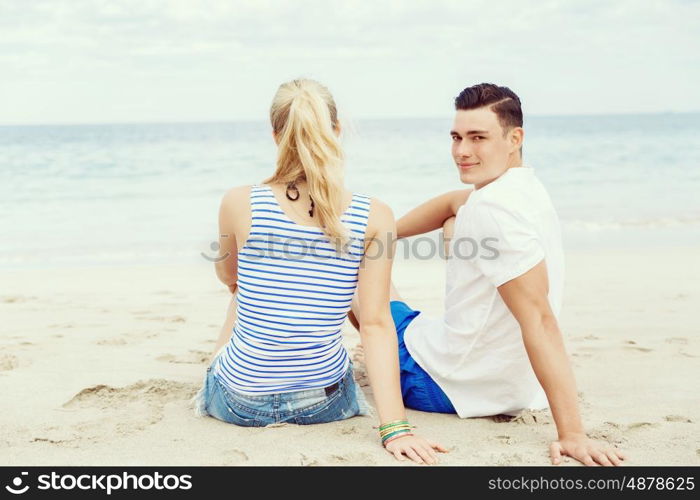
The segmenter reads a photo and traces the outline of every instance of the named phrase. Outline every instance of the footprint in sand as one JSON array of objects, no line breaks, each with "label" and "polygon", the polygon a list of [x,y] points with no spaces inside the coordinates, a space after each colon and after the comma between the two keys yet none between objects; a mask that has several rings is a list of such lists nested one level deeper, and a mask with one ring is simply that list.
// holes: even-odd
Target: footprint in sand
[{"label": "footprint in sand", "polygon": [[657,427],[660,425],[659,424],[647,422],[637,422],[630,424],[627,426],[627,430],[636,430],[646,428],[650,428]]},{"label": "footprint in sand", "polygon": [[626,441],[621,426],[614,422],[610,422],[606,421],[600,426],[590,429],[588,433],[591,438],[610,442],[617,445],[624,443]]},{"label": "footprint in sand", "polygon": [[300,465],[305,466],[318,466],[319,464],[318,460],[308,457],[304,454],[300,454]]},{"label": "footprint in sand", "polygon": [[171,363],[196,364],[206,364],[212,354],[205,351],[195,350],[191,350],[186,353],[178,355],[166,354],[160,356],[156,358],[159,361]]},{"label": "footprint in sand", "polygon": [[128,343],[127,342],[124,338],[120,337],[114,337],[116,338],[103,339],[96,342],[97,345],[107,345],[112,346],[121,345],[125,345]]},{"label": "footprint in sand", "polygon": [[633,340],[625,340],[624,342],[625,346],[624,347],[629,350],[635,350],[641,352],[652,352],[653,350],[654,349],[642,347],[637,345],[637,342]]},{"label": "footprint in sand", "polygon": [[551,416],[548,411],[542,410],[527,410],[522,412],[517,416],[513,419],[513,423],[527,425],[543,425],[551,424],[552,421]]},{"label": "footprint in sand", "polygon": [[126,345],[126,344],[159,337],[162,333],[151,331],[132,331],[134,332],[127,333],[120,336],[102,339],[95,343],[99,345],[108,345],[112,346],[121,345]]},{"label": "footprint in sand", "polygon": [[645,352],[651,352],[655,349],[651,349],[647,347],[636,347],[628,346],[624,348],[627,349],[634,351]]},{"label": "footprint in sand", "polygon": [[85,388],[58,409],[69,413],[73,424],[47,427],[35,433],[30,439],[30,443],[35,443],[75,447],[80,447],[87,443],[92,444],[114,439],[114,436],[126,436],[146,429],[162,420],[164,415],[164,406],[168,403],[180,401],[185,406],[187,400],[198,390],[197,385],[162,379],[150,379],[122,387],[99,385]]},{"label": "footprint in sand", "polygon": [[352,427],[342,428],[339,430],[339,434],[344,435],[350,435],[357,434],[359,433],[359,429],[355,426],[350,426]]},{"label": "footprint in sand", "polygon": [[111,409],[131,403],[143,403],[160,406],[171,401],[186,400],[196,392],[197,386],[193,384],[163,379],[151,379],[143,381],[139,381],[126,387],[115,387],[102,384],[86,388],[81,391],[61,406],[65,408],[82,408],[91,407],[103,409]]},{"label": "footprint in sand", "polygon": [[693,423],[692,419],[689,418],[684,416],[678,415],[668,415],[663,418],[667,421],[670,422]]},{"label": "footprint in sand", "polygon": [[61,445],[61,447],[79,448],[80,432],[83,428],[83,426],[77,426],[74,430],[63,425],[62,425],[60,426],[49,426],[38,432],[29,438],[29,443],[36,443],[54,445]]},{"label": "footprint in sand", "polygon": [[13,303],[20,303],[35,300],[38,298],[33,296],[12,295],[14,296],[3,296],[0,298],[0,302],[8,304]]},{"label": "footprint in sand", "polygon": [[155,321],[177,323],[183,323],[187,321],[185,317],[179,315],[167,316],[147,316],[141,315],[136,317],[136,319],[142,320]]},{"label": "footprint in sand", "polygon": [[601,340],[599,339],[601,338],[594,335],[590,334],[585,336],[572,337],[570,340],[574,342],[588,341],[595,340]]},{"label": "footprint in sand", "polygon": [[[156,338],[162,334],[160,332],[146,331],[141,332],[133,332],[127,335],[131,338],[140,339],[138,340]],[[165,331],[173,331],[173,329],[165,328]]]},{"label": "footprint in sand", "polygon": [[513,444],[514,440],[508,435],[497,435],[499,436],[494,436],[494,439],[497,439],[500,443],[507,444]]},{"label": "footprint in sand", "polygon": [[323,462],[324,464],[333,465],[343,465],[347,464],[360,465],[375,465],[378,463],[375,456],[365,452],[359,453],[350,453],[346,455],[333,454],[327,457]]},{"label": "footprint in sand", "polygon": [[225,456],[224,465],[241,465],[249,461],[249,457],[244,451],[237,449],[230,450],[232,451],[225,452]]},{"label": "footprint in sand", "polygon": [[0,354],[0,371],[10,371],[16,369],[19,365],[18,359],[14,356],[10,354]]},{"label": "footprint in sand", "polygon": [[[681,346],[687,346],[689,343],[689,339],[685,337],[670,337],[665,339],[665,342],[669,344],[673,344]],[[698,357],[696,354],[691,354],[682,348],[678,350],[678,354],[685,357],[695,358]]]},{"label": "footprint in sand", "polygon": [[[64,404],[62,408],[75,414],[75,418],[84,420],[69,428],[63,428],[63,439],[97,441],[111,439],[113,435],[129,435],[143,430],[161,421],[164,415],[164,406],[172,402],[181,402],[184,407],[199,388],[198,384],[186,383],[163,379],[147,379],[121,388],[102,384],[85,388]],[[105,431],[105,425],[109,430]]]},{"label": "footprint in sand", "polygon": [[53,444],[62,444],[70,442],[68,441],[70,440],[58,439],[54,439],[43,437],[35,437],[30,441],[33,442],[45,442]]}]

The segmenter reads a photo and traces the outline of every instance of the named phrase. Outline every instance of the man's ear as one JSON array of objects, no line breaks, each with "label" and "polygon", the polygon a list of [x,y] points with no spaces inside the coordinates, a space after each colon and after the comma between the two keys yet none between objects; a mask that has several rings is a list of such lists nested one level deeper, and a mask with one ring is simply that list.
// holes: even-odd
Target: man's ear
[{"label": "man's ear", "polygon": [[509,132],[509,137],[512,149],[512,153],[520,150],[522,146],[524,139],[524,129],[521,127],[515,127]]}]

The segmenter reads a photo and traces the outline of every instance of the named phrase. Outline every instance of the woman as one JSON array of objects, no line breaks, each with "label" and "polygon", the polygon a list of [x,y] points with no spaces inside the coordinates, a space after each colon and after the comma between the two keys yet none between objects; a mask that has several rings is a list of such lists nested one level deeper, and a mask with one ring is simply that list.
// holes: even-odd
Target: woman
[{"label": "woman", "polygon": [[275,174],[259,185],[234,187],[224,195],[219,213],[220,237],[220,259],[216,264],[217,276],[234,293],[230,313],[202,388],[196,398],[196,413],[243,426],[262,426],[279,422],[310,424],[334,421],[370,413],[364,397],[353,377],[353,365],[342,343],[341,327],[347,317],[356,288],[362,311],[360,334],[380,422],[380,437],[385,448],[401,461],[406,456],[419,463],[436,463],[436,451],[447,450],[414,434],[406,419],[400,390],[396,332],[388,304],[395,223],[391,209],[381,201],[345,190],[343,182],[343,153],[339,139],[340,130],[335,103],[327,88],[312,80],[299,79],[281,85],[273,100],[270,114],[278,155]]}]

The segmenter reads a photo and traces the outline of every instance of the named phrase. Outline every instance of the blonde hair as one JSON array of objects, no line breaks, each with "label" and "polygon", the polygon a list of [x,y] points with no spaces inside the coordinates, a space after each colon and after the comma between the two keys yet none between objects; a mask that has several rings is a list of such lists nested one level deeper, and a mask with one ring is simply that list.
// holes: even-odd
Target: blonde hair
[{"label": "blonde hair", "polygon": [[336,106],[332,96],[326,87],[313,80],[307,79],[295,79],[280,86],[273,99],[270,110],[271,123],[278,142],[278,154],[275,173],[263,183],[287,183],[305,180],[323,231],[338,248],[348,242],[349,238],[347,229],[341,221],[344,188],[343,169],[343,151],[336,131],[338,126]]}]

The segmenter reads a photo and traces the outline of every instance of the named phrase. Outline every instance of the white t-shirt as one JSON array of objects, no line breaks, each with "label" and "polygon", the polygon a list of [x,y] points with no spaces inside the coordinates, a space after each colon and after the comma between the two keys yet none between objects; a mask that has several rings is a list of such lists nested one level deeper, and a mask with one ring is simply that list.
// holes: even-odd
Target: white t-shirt
[{"label": "white t-shirt", "polygon": [[473,192],[457,213],[449,260],[447,266],[445,309],[443,317],[435,319],[420,313],[408,326],[405,333],[405,343],[410,354],[444,391],[462,418],[501,414],[516,415],[524,409],[541,409],[549,407],[546,396],[533,371],[526,352],[519,325],[498,292],[497,287],[523,274],[544,259],[547,267],[549,283],[549,300],[553,313],[558,317],[562,301],[564,274],[564,259],[558,218],[548,194],[531,167],[513,167],[491,183]]}]

